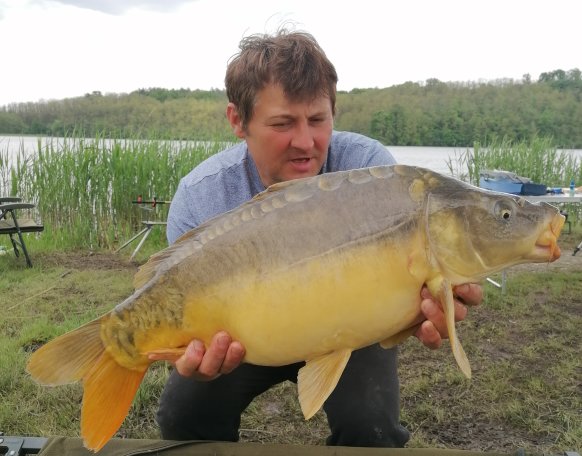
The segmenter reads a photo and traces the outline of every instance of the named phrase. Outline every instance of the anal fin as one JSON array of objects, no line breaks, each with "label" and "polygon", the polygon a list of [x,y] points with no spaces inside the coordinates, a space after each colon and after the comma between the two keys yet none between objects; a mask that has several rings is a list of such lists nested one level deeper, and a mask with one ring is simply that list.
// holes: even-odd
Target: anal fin
[{"label": "anal fin", "polygon": [[306,362],[306,365],[299,370],[298,377],[298,390],[299,400],[305,419],[310,419],[320,408],[335,388],[341,376],[350,357],[352,349],[341,349]]}]

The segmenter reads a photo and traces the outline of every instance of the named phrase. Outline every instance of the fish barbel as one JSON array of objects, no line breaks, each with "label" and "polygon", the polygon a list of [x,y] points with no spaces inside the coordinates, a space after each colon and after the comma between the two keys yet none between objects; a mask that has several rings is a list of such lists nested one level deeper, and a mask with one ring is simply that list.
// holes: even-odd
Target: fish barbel
[{"label": "fish barbel", "polygon": [[80,430],[87,448],[98,451],[115,433],[126,416],[143,377],[151,362],[149,354],[180,354],[194,337],[208,344],[214,334],[223,329],[246,347],[245,363],[274,366],[306,361],[298,376],[299,401],[306,420],[317,412],[336,385],[352,351],[378,342],[387,349],[415,332],[420,314],[420,292],[424,283],[444,307],[452,353],[465,375],[470,376],[469,363],[455,332],[452,286],[479,281],[494,272],[518,263],[555,261],[561,255],[557,240],[565,220],[558,210],[547,203],[533,204],[517,196],[484,190],[422,168],[394,165],[331,173],[273,185],[252,200],[195,228],[149,260],[134,277],[135,292],[106,315],[47,343],[31,355],[27,370],[38,383],[57,385],[83,380],[84,391]]}]

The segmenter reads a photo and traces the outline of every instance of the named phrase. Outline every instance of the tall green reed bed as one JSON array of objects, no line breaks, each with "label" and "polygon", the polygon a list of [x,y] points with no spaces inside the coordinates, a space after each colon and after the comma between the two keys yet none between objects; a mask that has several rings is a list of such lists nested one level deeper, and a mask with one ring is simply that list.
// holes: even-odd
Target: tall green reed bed
[{"label": "tall green reed bed", "polygon": [[[568,187],[572,178],[577,182],[576,186],[582,185],[582,165],[576,157],[564,151],[558,149],[553,142],[552,138],[544,137],[535,137],[530,140],[515,141],[507,138],[499,138],[495,137],[486,144],[476,142],[472,150],[456,158],[460,165],[456,168],[466,167],[467,172],[466,179],[475,185],[479,184],[480,171],[489,170],[503,170],[513,172],[520,176],[527,177],[536,182],[545,184],[549,187]],[[449,161],[449,169],[454,170],[453,165]]]},{"label": "tall green reed bed", "polygon": [[[0,145],[0,195],[16,195],[37,204],[37,215],[45,224],[45,232],[34,241],[49,249],[115,248],[138,231],[142,218],[165,220],[169,206],[160,204],[154,212],[151,207],[131,204],[139,194],[145,199],[171,200],[180,178],[188,173],[196,164],[225,147],[225,142],[220,140],[201,142],[125,139],[72,137],[38,140],[36,151],[26,151],[22,145],[16,153],[11,153]],[[579,160],[557,149],[550,138],[539,138],[519,142],[495,138],[486,145],[476,143],[472,151],[456,158],[455,174],[478,185],[479,172],[485,169],[505,169],[553,187],[567,187],[573,177],[579,186],[582,182],[582,167]],[[159,248],[166,244],[162,235],[149,242]],[[577,205],[567,209],[573,213],[581,206]],[[466,173],[457,171],[466,168]]]},{"label": "tall green reed bed", "polygon": [[151,140],[67,137],[39,140],[35,153],[21,149],[10,157],[7,150],[0,151],[0,188],[4,194],[8,193],[36,203],[38,212],[45,226],[45,231],[41,237],[44,244],[52,248],[64,249],[87,248],[112,248],[135,233],[144,218],[165,220],[169,205],[157,205],[154,211],[150,204],[141,206],[131,203],[140,195],[146,200],[171,200],[180,179],[201,161],[225,147],[225,143],[220,141],[190,142]]},{"label": "tall green reed bed", "polygon": [[[582,185],[582,164],[580,159],[556,147],[552,139],[547,137],[535,137],[530,140],[515,141],[507,138],[493,138],[488,144],[475,143],[473,150],[456,157],[456,167],[450,159],[448,166],[453,174],[461,174],[464,179],[478,186],[480,173],[485,170],[503,170],[513,172],[520,176],[526,177],[537,183],[542,183],[549,187],[568,187],[572,178],[578,186]],[[567,204],[563,208],[570,214],[575,215],[574,219],[579,221],[582,217],[581,204]],[[465,167],[467,174],[460,172]]]}]

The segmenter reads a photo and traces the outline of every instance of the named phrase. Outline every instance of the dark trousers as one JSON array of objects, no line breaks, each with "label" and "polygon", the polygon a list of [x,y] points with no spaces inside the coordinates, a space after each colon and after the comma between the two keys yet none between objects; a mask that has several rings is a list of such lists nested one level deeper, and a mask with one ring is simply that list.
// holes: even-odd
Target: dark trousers
[{"label": "dark trousers", "polygon": [[[223,375],[210,382],[201,382],[180,376],[176,371],[172,372],[161,397],[157,418],[164,439],[179,440],[201,440],[238,441],[241,414],[254,398],[274,385],[287,380],[296,382],[298,370],[304,362],[280,367],[269,367],[244,364],[228,375]],[[384,350],[378,344],[353,352],[336,388],[326,401],[323,407],[327,415],[331,433],[327,440],[327,445],[381,447],[403,447],[409,438],[409,432],[399,423],[399,384],[397,374],[397,349]]]}]

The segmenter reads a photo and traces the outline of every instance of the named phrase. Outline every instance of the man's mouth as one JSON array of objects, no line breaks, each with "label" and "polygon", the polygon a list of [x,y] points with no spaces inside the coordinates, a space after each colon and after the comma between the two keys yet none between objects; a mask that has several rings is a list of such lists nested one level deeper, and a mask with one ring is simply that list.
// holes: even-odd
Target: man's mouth
[{"label": "man's mouth", "polygon": [[307,174],[312,172],[312,157],[301,157],[295,158],[290,160],[290,163],[294,171],[301,174]]}]

